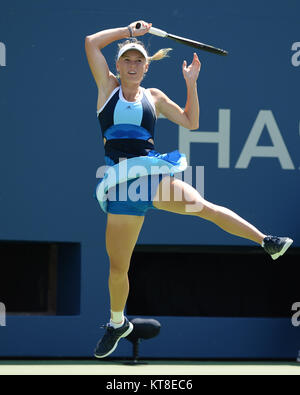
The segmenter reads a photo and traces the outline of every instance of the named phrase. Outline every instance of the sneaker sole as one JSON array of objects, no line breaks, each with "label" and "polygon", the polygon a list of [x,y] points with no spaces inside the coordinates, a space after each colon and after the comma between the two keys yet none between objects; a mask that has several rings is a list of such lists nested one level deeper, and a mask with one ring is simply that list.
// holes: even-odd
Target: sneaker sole
[{"label": "sneaker sole", "polygon": [[101,355],[94,354],[95,357],[99,359],[107,357],[109,355],[114,352],[117,347],[118,343],[121,338],[125,338],[126,337],[132,332],[133,328],[133,325],[130,321],[129,323],[129,327],[127,331],[122,335],[120,337],[116,342],[114,346],[109,352],[105,354],[100,356]]},{"label": "sneaker sole", "polygon": [[286,242],[285,243],[285,244],[280,252],[275,254],[271,255],[272,259],[275,260],[284,254],[291,245],[293,242],[293,240],[288,238]]}]

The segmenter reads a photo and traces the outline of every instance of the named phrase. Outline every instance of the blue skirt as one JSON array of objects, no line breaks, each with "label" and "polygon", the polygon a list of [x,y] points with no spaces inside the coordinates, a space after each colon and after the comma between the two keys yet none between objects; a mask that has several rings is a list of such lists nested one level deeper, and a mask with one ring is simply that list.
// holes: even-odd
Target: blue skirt
[{"label": "blue skirt", "polygon": [[152,204],[159,186],[159,184],[165,175],[159,174],[161,175],[149,175],[130,180],[119,184],[109,189],[107,199],[108,197],[107,206],[107,212],[113,214],[144,216],[149,209],[156,209],[156,207]]},{"label": "blue skirt", "polygon": [[155,151],[150,151],[148,155],[128,159],[109,167],[96,189],[96,197],[102,210],[106,213],[144,216],[149,209],[155,209],[153,202],[159,184],[164,176],[172,176],[176,173],[182,172],[187,168],[186,156],[177,150],[170,153],[164,154],[160,154]]}]

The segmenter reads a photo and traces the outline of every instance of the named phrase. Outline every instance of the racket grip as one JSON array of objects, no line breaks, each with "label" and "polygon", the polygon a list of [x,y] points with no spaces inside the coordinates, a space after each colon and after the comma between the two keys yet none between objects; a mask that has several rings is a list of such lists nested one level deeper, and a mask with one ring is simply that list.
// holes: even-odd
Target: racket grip
[{"label": "racket grip", "polygon": [[150,33],[157,36],[162,37],[167,37],[168,35],[168,33],[162,30],[157,28],[151,27],[149,31],[149,33]]}]

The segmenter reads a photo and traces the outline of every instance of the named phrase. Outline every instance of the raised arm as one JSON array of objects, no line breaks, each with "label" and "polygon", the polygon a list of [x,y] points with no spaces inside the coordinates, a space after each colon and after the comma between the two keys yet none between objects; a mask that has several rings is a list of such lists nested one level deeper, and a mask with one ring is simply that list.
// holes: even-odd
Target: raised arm
[{"label": "raised arm", "polygon": [[[129,25],[129,27],[123,27],[105,30],[99,32],[85,37],[85,49],[89,65],[97,86],[103,90],[106,91],[110,90],[119,85],[118,81],[114,74],[110,71],[106,60],[101,51],[106,46],[115,41],[125,39],[131,36],[137,36],[146,34],[152,25],[142,21],[137,21]],[[135,28],[137,22],[140,22],[144,28],[137,30]]]},{"label": "raised arm", "polygon": [[196,53],[195,52],[192,64],[188,68],[185,60],[183,64],[183,75],[185,79],[187,88],[187,101],[184,109],[181,108],[166,95],[161,91],[157,89],[151,89],[151,92],[155,100],[158,111],[171,121],[184,127],[191,130],[199,129],[199,103],[197,89],[197,81],[201,67],[201,64]]},{"label": "raised arm", "polygon": [[110,71],[108,65],[104,56],[101,50],[108,45],[114,41],[124,39],[129,37],[129,32],[128,28],[124,27],[125,28],[118,28],[101,31],[92,35],[87,36],[85,39],[85,49],[90,69],[92,73],[96,83],[99,89],[104,90],[104,94],[109,91],[113,90],[118,85],[118,81],[114,74]]}]

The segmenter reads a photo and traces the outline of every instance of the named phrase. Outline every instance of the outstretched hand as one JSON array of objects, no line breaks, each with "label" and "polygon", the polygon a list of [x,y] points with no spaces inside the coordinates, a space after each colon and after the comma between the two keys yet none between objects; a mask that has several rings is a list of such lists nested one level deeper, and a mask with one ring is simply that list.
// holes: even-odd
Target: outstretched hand
[{"label": "outstretched hand", "polygon": [[200,71],[201,67],[201,63],[196,53],[194,53],[194,57],[192,62],[188,67],[186,60],[183,63],[183,75],[187,83],[188,84],[192,84],[196,82],[198,78]]}]

